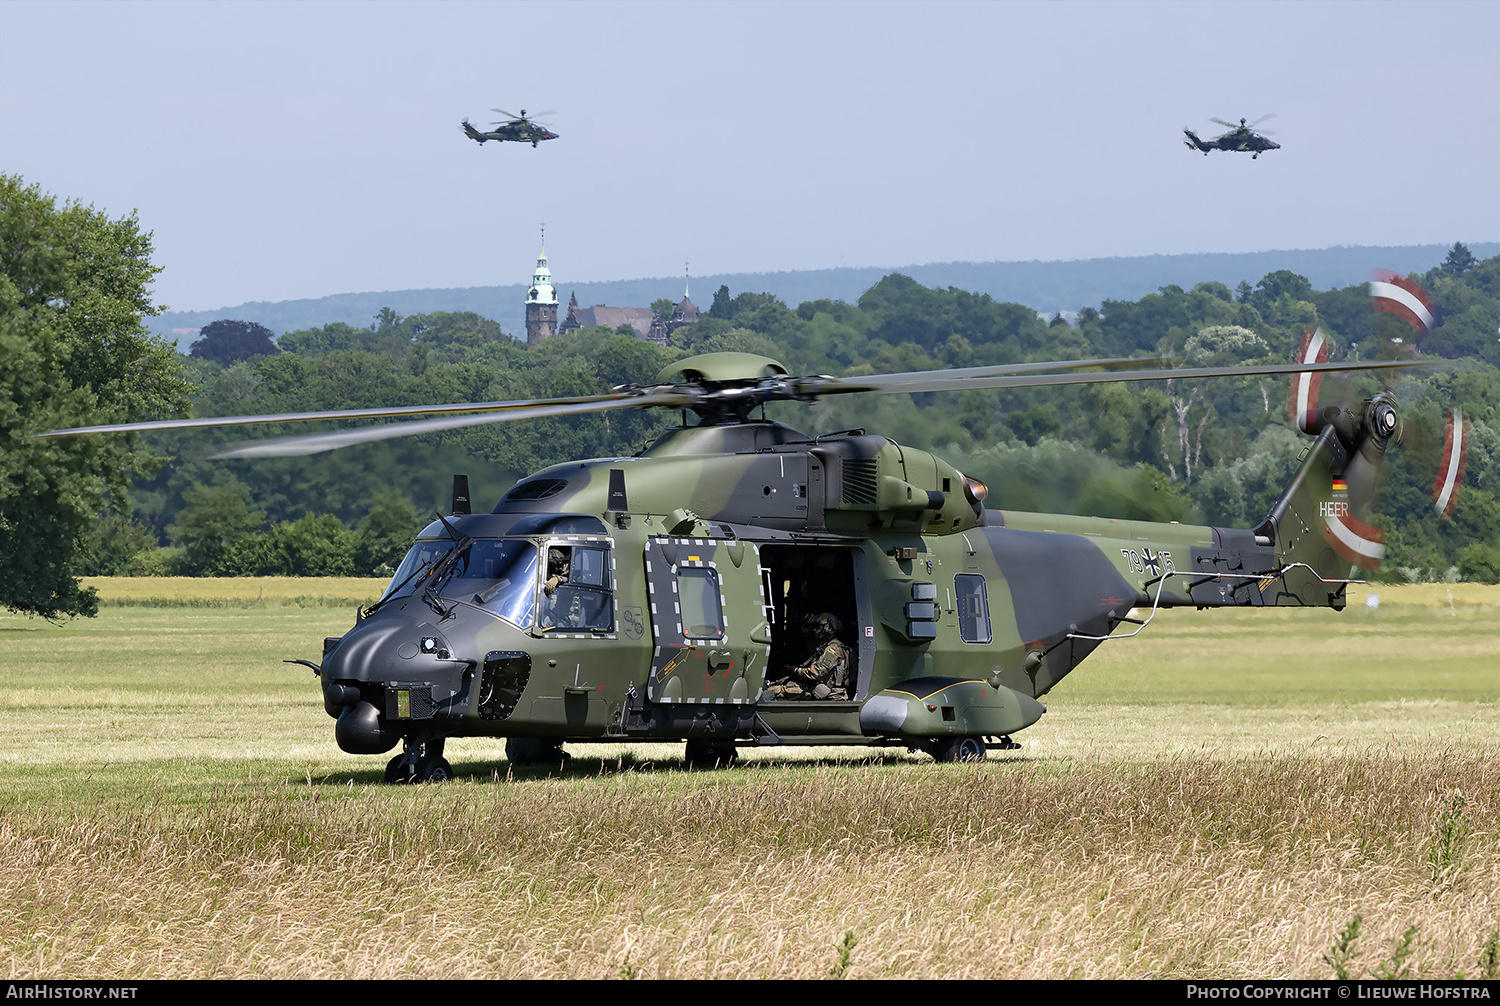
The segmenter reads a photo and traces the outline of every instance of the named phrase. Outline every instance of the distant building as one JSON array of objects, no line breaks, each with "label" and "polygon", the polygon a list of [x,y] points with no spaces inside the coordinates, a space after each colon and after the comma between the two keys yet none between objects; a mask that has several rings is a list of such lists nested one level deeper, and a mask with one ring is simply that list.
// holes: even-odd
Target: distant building
[{"label": "distant building", "polygon": [[528,345],[534,346],[557,332],[558,303],[556,291],[551,282],[551,276],[543,243],[532,279],[532,284],[528,291],[526,302],[526,328]]},{"label": "distant building", "polygon": [[695,323],[699,318],[700,312],[697,306],[691,301],[685,285],[684,297],[682,301],[674,306],[668,325],[668,331],[674,331],[678,328]]},{"label": "distant building", "polygon": [[[649,308],[619,307],[600,305],[584,308],[578,306],[576,294],[571,294],[565,317],[560,326],[556,326],[556,296],[552,295],[552,319],[557,332],[564,333],[595,326],[617,329],[623,325],[630,325],[638,338],[664,345],[672,332],[698,320],[701,311],[690,300],[685,286],[684,297],[665,318]],[[532,298],[538,290],[536,277],[546,274],[550,293],[550,272],[546,272],[545,257],[543,253],[528,300],[527,314],[528,342],[533,345],[541,338],[532,336]]]},{"label": "distant building", "polygon": [[617,307],[598,305],[588,308],[578,308],[575,295],[571,295],[567,313],[559,331],[567,332],[586,327],[600,326],[615,329],[624,324],[631,325],[639,338],[649,339],[654,320],[657,316],[648,308]]}]

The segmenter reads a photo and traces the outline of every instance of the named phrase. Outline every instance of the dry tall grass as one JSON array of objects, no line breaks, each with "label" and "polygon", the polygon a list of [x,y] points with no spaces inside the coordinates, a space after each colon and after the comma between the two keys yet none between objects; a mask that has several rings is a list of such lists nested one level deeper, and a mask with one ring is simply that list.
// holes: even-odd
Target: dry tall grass
[{"label": "dry tall grass", "polygon": [[[915,764],[761,768],[692,776],[666,770],[518,781],[481,781],[399,790],[308,783],[217,785],[203,806],[182,805],[147,784],[103,812],[76,805],[7,806],[0,816],[0,959],[8,975],[208,976],[821,977],[836,971],[843,934],[853,932],[850,977],[1327,976],[1321,956],[1354,913],[1365,917],[1371,970],[1407,926],[1418,927],[1414,974],[1472,973],[1500,913],[1495,759],[1448,752],[1411,756],[1368,750],[1337,759],[1273,753],[1235,761],[1175,758],[1126,770],[1110,762],[946,768]],[[1441,844],[1454,792],[1464,794],[1456,846]],[[1435,869],[1431,851],[1453,847]]]},{"label": "dry tall grass", "polygon": [[1409,926],[1416,926],[1413,975],[1477,974],[1487,940],[1500,926],[1500,661],[1493,601],[1443,598],[1342,615],[1171,613],[1139,640],[1107,646],[1051,697],[1052,712],[1024,735],[1021,755],[981,766],[935,766],[922,757],[854,760],[758,751],[749,766],[722,772],[680,772],[680,745],[629,752],[580,746],[567,773],[509,773],[494,741],[450,744],[460,781],[440,787],[373,786],[381,761],[338,754],[306,671],[281,664],[348,620],[332,609],[196,612],[121,607],[65,627],[0,618],[0,691],[10,729],[0,741],[0,965],[8,976],[61,977],[415,976],[602,977],[1329,976],[1323,956],[1356,913],[1365,924],[1353,975],[1373,974]]}]

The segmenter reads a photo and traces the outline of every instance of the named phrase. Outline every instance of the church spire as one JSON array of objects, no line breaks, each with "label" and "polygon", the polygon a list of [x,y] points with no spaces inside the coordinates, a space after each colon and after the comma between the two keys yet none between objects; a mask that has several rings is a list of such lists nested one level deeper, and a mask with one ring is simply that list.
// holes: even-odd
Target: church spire
[{"label": "church spire", "polygon": [[545,229],[543,224],[542,233],[542,244],[526,300],[526,323],[528,344],[535,345],[543,339],[556,333],[557,325],[558,300],[556,290],[552,283],[545,248]]}]

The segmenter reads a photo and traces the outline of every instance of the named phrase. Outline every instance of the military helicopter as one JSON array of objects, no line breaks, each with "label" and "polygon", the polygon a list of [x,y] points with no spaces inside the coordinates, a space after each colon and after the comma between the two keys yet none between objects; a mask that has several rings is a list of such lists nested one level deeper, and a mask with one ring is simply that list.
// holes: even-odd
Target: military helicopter
[{"label": "military helicopter", "polygon": [[[558,138],[557,134],[544,125],[529,118],[524,108],[518,117],[501,109],[491,109],[508,118],[491,123],[497,128],[484,132],[477,130],[466,118],[461,122],[465,135],[481,144],[489,140],[501,141],[530,142],[534,148],[542,141]],[[537,114],[542,115],[556,114],[548,111]]]},{"label": "military helicopter", "polygon": [[1256,132],[1253,127],[1274,117],[1274,113],[1261,117],[1248,125],[1243,117],[1238,125],[1216,118],[1210,120],[1231,130],[1210,140],[1201,140],[1192,129],[1184,128],[1187,139],[1183,142],[1190,148],[1202,151],[1206,156],[1213,150],[1252,152],[1252,159],[1258,158],[1259,153],[1273,149],[1280,149],[1280,145],[1266,137],[1274,134],[1269,131]]},{"label": "military helicopter", "polygon": [[[46,436],[325,419],[426,418],[246,443],[216,457],[302,456],[362,442],[510,420],[651,407],[682,410],[683,419],[634,456],[571,461],[542,470],[512,485],[488,513],[472,513],[465,476],[455,476],[451,511],[423,528],[387,588],[344,635],[326,639],[313,669],[340,748],[374,756],[402,747],[385,768],[387,782],[442,781],[453,772],[443,753],[447,738],[502,736],[514,763],[558,761],[562,742],[685,741],[690,763],[728,764],[742,745],[887,745],[925,751],[938,761],[981,760],[1044,715],[1046,693],[1122,626],[1142,627],[1164,606],[1344,606],[1352,570],[1377,565],[1384,545],[1367,522],[1374,475],[1400,423],[1388,395],[1318,410],[1315,381],[1324,372],[1409,367],[1414,361],[1327,363],[1326,344],[1308,339],[1292,365],[1116,370],[1157,361],[1099,360],[998,366],[848,378],[792,375],[774,359],[742,353],[706,354],[668,365],[652,383],[587,397],[154,422],[49,432]],[[1289,405],[1293,418],[1316,437],[1278,502],[1258,527],[1236,529],[986,509],[987,486],[931,454],[858,429],[813,437],[765,417],[765,404],[853,393],[883,394],[1298,373]],[[841,672],[802,690],[784,687],[810,660],[840,651]]]}]

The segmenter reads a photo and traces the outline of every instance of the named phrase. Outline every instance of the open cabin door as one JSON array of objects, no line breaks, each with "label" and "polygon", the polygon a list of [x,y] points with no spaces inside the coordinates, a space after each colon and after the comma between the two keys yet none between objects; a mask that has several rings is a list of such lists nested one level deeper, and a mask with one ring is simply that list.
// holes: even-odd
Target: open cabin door
[{"label": "open cabin door", "polygon": [[645,550],[645,568],[650,604],[653,652],[646,696],[655,703],[754,704],[763,688],[771,640],[757,546],[739,539],[720,539],[656,537],[648,540]]},{"label": "open cabin door", "polygon": [[805,628],[809,620],[832,615],[836,638],[846,646],[852,659],[847,679],[848,700],[863,699],[867,692],[876,655],[873,612],[863,553],[859,549],[841,545],[800,542],[765,544],[760,551],[768,620],[774,627],[774,643],[769,656],[773,682],[816,655],[821,648]]}]

